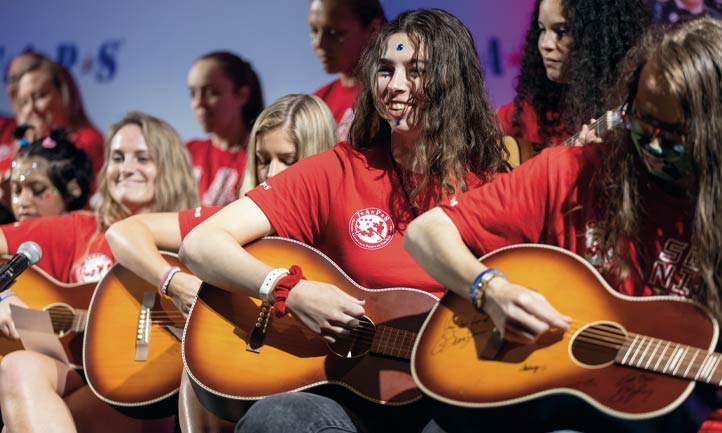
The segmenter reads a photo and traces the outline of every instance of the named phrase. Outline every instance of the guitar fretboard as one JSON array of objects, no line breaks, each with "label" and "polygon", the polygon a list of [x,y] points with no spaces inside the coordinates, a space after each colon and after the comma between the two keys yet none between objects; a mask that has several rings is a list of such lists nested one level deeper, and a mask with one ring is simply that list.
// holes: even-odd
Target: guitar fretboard
[{"label": "guitar fretboard", "polygon": [[408,331],[401,329],[385,326],[378,326],[372,340],[371,351],[375,353],[402,359],[410,360],[414,342],[417,336],[417,332]]},{"label": "guitar fretboard", "polygon": [[[595,131],[597,136],[602,137],[622,121],[619,109],[611,111],[607,111],[604,115],[589,126],[589,129]],[[563,146],[572,146],[579,138],[581,134],[581,130],[563,142]]]},{"label": "guitar fretboard", "polygon": [[719,367],[722,355],[707,350],[640,335],[633,335],[625,339],[614,360],[620,364],[652,371],[671,376],[713,384],[722,387],[722,372]]}]

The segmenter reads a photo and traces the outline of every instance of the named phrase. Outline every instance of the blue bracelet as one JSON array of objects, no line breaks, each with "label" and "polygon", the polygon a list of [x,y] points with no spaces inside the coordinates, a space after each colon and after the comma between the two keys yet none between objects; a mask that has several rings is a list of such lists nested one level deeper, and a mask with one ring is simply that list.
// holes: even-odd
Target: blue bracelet
[{"label": "blue bracelet", "polygon": [[13,291],[9,291],[9,290],[2,293],[0,293],[0,302],[4,301],[5,299],[13,296],[17,296]]},{"label": "blue bracelet", "polygon": [[485,276],[492,275],[499,276],[505,279],[507,279],[505,275],[502,271],[492,268],[487,268],[478,275],[474,280],[471,287],[470,294],[470,301],[472,305],[476,305],[475,299],[477,290],[481,288],[491,279],[484,280]]}]

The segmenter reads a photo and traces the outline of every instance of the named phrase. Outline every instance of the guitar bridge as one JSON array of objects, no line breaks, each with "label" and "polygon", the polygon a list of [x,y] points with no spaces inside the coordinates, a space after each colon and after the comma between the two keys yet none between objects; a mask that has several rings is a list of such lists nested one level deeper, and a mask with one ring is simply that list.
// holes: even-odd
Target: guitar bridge
[{"label": "guitar bridge", "polygon": [[256,353],[260,353],[266,333],[269,321],[271,317],[272,306],[268,303],[265,302],[261,304],[259,315],[254,326],[245,350]]},{"label": "guitar bridge", "polygon": [[156,292],[154,291],[147,291],[144,295],[140,310],[136,338],[136,348],[135,361],[147,361],[148,357],[148,350],[151,325],[151,311],[155,302]]}]

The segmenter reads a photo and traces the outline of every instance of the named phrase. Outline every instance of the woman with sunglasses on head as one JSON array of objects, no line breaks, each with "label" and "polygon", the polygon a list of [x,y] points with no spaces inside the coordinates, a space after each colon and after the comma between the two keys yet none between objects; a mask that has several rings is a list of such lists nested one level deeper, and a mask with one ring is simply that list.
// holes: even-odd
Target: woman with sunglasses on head
[{"label": "woman with sunglasses on head", "polygon": [[[722,148],[718,145],[722,130],[722,23],[708,18],[676,26],[664,33],[660,30],[650,31],[623,63],[617,102],[622,105],[625,128],[603,144],[577,148],[550,148],[508,175],[499,176],[494,183],[458,197],[454,206],[444,205],[423,215],[411,224],[404,245],[427,271],[452,291],[470,300],[473,282],[483,273],[500,276],[474,283],[474,305],[487,314],[506,339],[523,344],[535,341],[553,327],[571,333],[569,312],[556,310],[540,293],[507,280],[475,258],[502,247],[522,243],[542,243],[562,247],[579,255],[600,271],[609,285],[621,293],[629,296],[672,295],[693,299],[706,306],[719,319],[722,315],[719,289],[722,285],[722,199],[719,187],[722,170]],[[515,419],[508,430],[533,431],[537,428],[572,428],[591,431],[695,431],[697,422],[684,407],[663,417],[636,422],[601,417],[597,411],[577,405],[565,407],[566,413],[575,413],[565,424],[538,424],[538,418]],[[468,420],[493,423],[509,412],[456,410],[468,417],[461,417],[478,431],[478,424]],[[453,419],[440,419],[443,428],[455,432]]]},{"label": "woman with sunglasses on head", "polygon": [[[407,287],[438,295],[444,290],[423,273],[403,249],[402,240],[406,227],[416,214],[453,198],[456,193],[478,187],[506,168],[498,123],[485,90],[483,76],[469,30],[456,18],[440,10],[407,11],[382,28],[369,45],[361,61],[357,77],[361,86],[349,142],[340,142],[332,150],[308,158],[267,181],[195,228],[184,240],[180,255],[196,275],[217,287],[254,296],[265,296],[251,287],[268,287],[269,299],[280,313],[284,307],[314,333],[331,343],[358,327],[366,301],[353,297],[332,284],[302,280],[293,286],[290,279],[299,278],[298,268],[291,267],[292,274],[271,267],[248,254],[241,246],[273,233],[309,244],[329,256],[359,284],[368,288]],[[334,427],[350,431],[418,431],[426,416],[416,403],[400,408],[372,403],[339,391],[331,398],[305,392],[279,394],[255,402],[236,427],[238,432],[324,431]],[[287,300],[280,290],[292,284]]]},{"label": "woman with sunglasses on head", "polygon": [[[498,113],[505,135],[520,139],[520,147],[537,152],[545,147],[561,144],[583,128],[583,124],[607,110],[606,95],[616,80],[618,65],[626,53],[636,42],[649,22],[648,12],[640,0],[613,0],[601,2],[594,0],[537,0],[528,31],[516,87],[517,93],[513,102],[499,108]],[[584,130],[579,143],[594,140],[596,136]]]},{"label": "woman with sunglasses on head", "polygon": [[[53,128],[65,128],[71,132],[70,136],[77,148],[87,153],[92,163],[94,178],[99,172],[103,163],[104,152],[102,134],[93,126],[85,112],[80,92],[77,84],[71,73],[62,65],[47,59],[41,59],[22,72],[17,83],[18,124],[31,124],[37,137],[47,136]],[[91,189],[95,190],[94,181]]]}]

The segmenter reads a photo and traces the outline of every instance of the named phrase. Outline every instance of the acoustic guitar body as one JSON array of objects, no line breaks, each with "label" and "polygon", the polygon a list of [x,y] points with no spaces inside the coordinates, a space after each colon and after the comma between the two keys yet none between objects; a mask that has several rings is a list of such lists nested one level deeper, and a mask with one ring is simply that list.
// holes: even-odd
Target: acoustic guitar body
[{"label": "acoustic guitar body", "polygon": [[[177,412],[177,395],[183,370],[180,339],[185,320],[171,299],[157,295],[157,289],[121,265],[116,263],[99,283],[89,307],[84,349],[85,370],[89,386],[99,398],[134,416],[143,417],[159,417]],[[171,265],[185,269],[175,255],[163,253]],[[170,326],[175,327],[176,333],[171,332]]]},{"label": "acoustic guitar body", "polygon": [[[715,347],[718,335],[718,324],[705,309],[686,299],[670,297],[629,297],[612,290],[593,267],[576,255],[560,248],[537,245],[518,245],[496,251],[482,258],[484,265],[502,270],[511,281],[538,291],[559,311],[575,320],[567,332],[552,330],[534,343],[525,345],[500,341],[489,317],[474,310],[468,300],[447,292],[428,318],[415,347],[412,362],[413,375],[424,392],[439,400],[464,407],[481,408],[507,405],[558,393],[566,393],[578,396],[608,414],[631,419],[647,418],[669,412],[680,404],[691,392],[694,382],[667,375],[687,373],[690,377],[712,376],[716,355],[704,356]],[[632,345],[626,354],[619,346],[623,340]],[[621,366],[614,358],[629,364]]]},{"label": "acoustic guitar body", "polygon": [[416,333],[437,299],[429,293],[413,289],[401,288],[370,290],[357,285],[332,262],[316,250],[298,242],[281,238],[265,238],[245,247],[247,251],[270,266],[288,268],[294,264],[299,265],[307,279],[333,284],[355,297],[365,299],[366,318],[357,334],[330,346],[307,328],[291,314],[279,319],[256,298],[232,293],[204,284],[192,308],[184,334],[183,353],[185,366],[200,399],[210,410],[222,417],[232,419],[237,416],[244,402],[283,392],[298,391],[325,384],[340,385],[371,401],[392,405],[406,404],[417,400],[421,395],[410,374],[409,361]]}]

